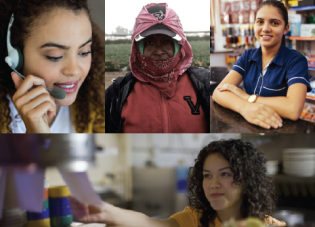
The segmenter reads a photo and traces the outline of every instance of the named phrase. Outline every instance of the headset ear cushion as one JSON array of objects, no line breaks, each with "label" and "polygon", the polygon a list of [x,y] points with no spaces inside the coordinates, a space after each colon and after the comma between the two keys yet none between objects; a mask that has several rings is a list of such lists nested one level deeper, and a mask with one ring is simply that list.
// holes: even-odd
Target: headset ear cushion
[{"label": "headset ear cushion", "polygon": [[14,50],[15,48],[17,52],[19,57],[19,63],[18,61],[16,69],[17,71],[21,70],[24,64],[24,58],[22,52],[18,47],[14,47]]}]

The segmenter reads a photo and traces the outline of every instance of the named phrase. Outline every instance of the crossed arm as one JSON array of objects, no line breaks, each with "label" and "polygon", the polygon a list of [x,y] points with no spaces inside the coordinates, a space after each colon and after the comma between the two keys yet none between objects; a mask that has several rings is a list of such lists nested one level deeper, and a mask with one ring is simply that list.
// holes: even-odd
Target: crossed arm
[{"label": "crossed arm", "polygon": [[290,86],[286,97],[258,97],[255,103],[249,103],[247,100],[250,94],[247,94],[238,87],[243,78],[238,72],[232,70],[214,91],[213,96],[213,100],[225,107],[241,114],[248,122],[255,124],[268,129],[272,127],[275,128],[282,127],[282,121],[281,117],[293,120],[298,120],[303,108],[305,101],[307,89],[306,85],[298,83]]}]

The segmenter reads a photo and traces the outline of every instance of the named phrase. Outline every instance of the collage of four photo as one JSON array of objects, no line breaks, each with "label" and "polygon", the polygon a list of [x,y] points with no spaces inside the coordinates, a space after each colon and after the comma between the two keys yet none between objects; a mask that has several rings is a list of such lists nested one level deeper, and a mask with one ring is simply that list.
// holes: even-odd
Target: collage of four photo
[{"label": "collage of four photo", "polygon": [[129,227],[214,227],[315,226],[315,52],[315,0],[202,0],[195,2],[172,0],[158,3],[145,0],[130,1],[92,0],[0,0],[0,104],[0,194],[0,227],[102,227],[106,226]]}]

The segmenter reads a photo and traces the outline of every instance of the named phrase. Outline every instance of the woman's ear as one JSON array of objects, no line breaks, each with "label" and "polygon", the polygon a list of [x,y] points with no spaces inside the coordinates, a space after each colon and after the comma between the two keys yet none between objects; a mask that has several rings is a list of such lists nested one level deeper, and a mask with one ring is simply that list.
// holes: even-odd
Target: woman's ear
[{"label": "woman's ear", "polygon": [[284,34],[285,35],[290,29],[290,24],[289,24],[285,27]]}]

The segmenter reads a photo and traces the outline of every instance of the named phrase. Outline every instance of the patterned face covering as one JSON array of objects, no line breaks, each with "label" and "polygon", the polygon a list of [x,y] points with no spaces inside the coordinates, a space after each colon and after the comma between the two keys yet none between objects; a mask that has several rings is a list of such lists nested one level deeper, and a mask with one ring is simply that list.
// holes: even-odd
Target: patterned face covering
[{"label": "patterned face covering", "polygon": [[145,57],[138,51],[137,56],[137,64],[135,64],[133,69],[137,74],[142,75],[142,77],[146,79],[146,81],[152,84],[159,90],[168,97],[171,98],[173,97],[176,91],[176,86],[180,68],[181,58],[182,56],[180,51],[178,54],[171,58],[164,60],[155,61]]},{"label": "patterned face covering", "polygon": [[[166,7],[166,11],[164,19],[161,20],[148,12],[147,8],[156,4],[151,4],[144,6],[142,10],[136,19],[134,30],[132,37],[133,42],[132,45],[130,61],[130,67],[133,74],[139,81],[152,83],[156,87],[164,94],[169,97],[173,97],[176,91],[177,78],[184,73],[191,65],[193,57],[192,49],[185,36],[183,30],[179,17],[174,10],[170,9],[166,3],[160,4]],[[136,43],[135,38],[141,33],[154,25],[158,24],[162,23],[177,34],[182,38],[178,49],[178,53],[172,58],[162,61],[154,61],[143,57],[140,53]],[[175,53],[177,51],[175,45]]]}]

